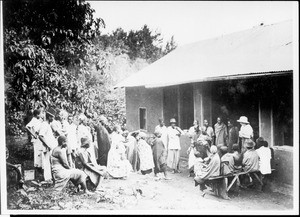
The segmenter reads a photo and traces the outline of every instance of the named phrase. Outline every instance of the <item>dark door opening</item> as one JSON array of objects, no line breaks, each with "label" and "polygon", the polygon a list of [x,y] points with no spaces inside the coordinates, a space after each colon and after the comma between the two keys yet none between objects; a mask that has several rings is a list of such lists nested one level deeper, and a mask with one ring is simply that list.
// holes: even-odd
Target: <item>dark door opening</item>
[{"label": "dark door opening", "polygon": [[175,118],[178,123],[178,88],[177,86],[173,86],[171,87],[165,87],[163,91],[163,112],[165,124],[168,126],[170,125],[169,122],[171,118]]},{"label": "dark door opening", "polygon": [[259,113],[257,96],[253,92],[252,86],[253,80],[248,80],[238,80],[222,81],[212,82],[212,127],[217,121],[217,117],[221,117],[226,125],[228,120],[232,120],[233,124],[240,129],[241,125],[237,121],[240,116],[246,116],[251,125],[253,129],[254,139],[255,141],[259,136],[259,120],[258,115]]},{"label": "dark door opening", "polygon": [[180,95],[180,121],[179,125],[181,128],[182,129],[188,129],[192,126],[194,119],[194,109],[193,90],[193,85],[191,84],[186,84],[184,85],[180,85],[179,89]]}]

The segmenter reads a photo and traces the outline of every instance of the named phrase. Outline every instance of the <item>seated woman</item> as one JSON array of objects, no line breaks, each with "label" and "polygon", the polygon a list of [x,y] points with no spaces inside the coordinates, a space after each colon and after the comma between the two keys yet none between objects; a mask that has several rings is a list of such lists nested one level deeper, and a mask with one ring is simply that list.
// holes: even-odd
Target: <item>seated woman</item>
[{"label": "seated woman", "polygon": [[108,153],[108,155],[107,170],[109,175],[114,178],[121,178],[126,179],[129,175],[132,170],[132,166],[128,160],[127,161],[126,153],[126,149],[123,143],[123,141],[119,140],[121,141],[112,141],[111,147]]},{"label": "seated woman", "polygon": [[205,182],[211,177],[219,176],[220,174],[220,158],[217,152],[217,147],[215,146],[211,146],[210,150],[211,154],[210,156],[205,159],[204,160],[209,163],[207,164],[203,164],[203,167],[201,173],[194,178],[195,182],[195,186],[201,185],[200,186],[201,194],[204,198],[205,193],[204,190],[206,189]]},{"label": "seated woman", "polygon": [[146,135],[144,132],[140,132],[137,137],[138,141],[137,148],[140,161],[140,169],[142,174],[145,175],[151,173],[153,168],[154,168],[153,156],[151,146],[145,141],[146,137]]},{"label": "seated woman", "polygon": [[83,188],[84,192],[88,194],[92,193],[87,190],[86,183],[86,178],[87,178],[86,174],[82,171],[78,169],[71,168],[69,164],[68,163],[66,151],[67,143],[67,138],[64,136],[59,136],[58,139],[58,146],[53,149],[52,154],[50,157],[51,167],[53,177],[55,185],[54,184],[54,189],[58,191],[60,191],[65,187],[70,179],[77,188],[79,184]]},{"label": "seated woman", "polygon": [[96,187],[96,191],[101,191],[103,190],[102,183],[104,178],[107,174],[105,166],[101,166],[97,164],[95,157],[95,155],[91,154],[94,150],[90,150],[91,143],[90,139],[88,137],[84,137],[82,138],[81,139],[81,147],[79,150],[79,157],[83,167],[83,170],[88,177],[89,175],[89,177],[91,181]]},{"label": "seated woman", "polygon": [[169,180],[172,179],[168,177],[167,172],[167,151],[165,147],[161,138],[162,133],[160,131],[156,131],[154,134],[156,137],[153,142],[153,146],[152,147],[154,164],[155,166],[154,171],[156,178],[158,173],[163,172],[165,177],[165,180]]}]

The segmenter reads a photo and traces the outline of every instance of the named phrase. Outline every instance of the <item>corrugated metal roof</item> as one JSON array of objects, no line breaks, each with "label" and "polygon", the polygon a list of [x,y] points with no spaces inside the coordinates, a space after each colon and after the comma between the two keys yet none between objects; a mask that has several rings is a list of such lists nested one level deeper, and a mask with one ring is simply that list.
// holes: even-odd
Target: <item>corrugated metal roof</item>
[{"label": "corrugated metal roof", "polygon": [[293,38],[292,21],[285,21],[280,23],[264,26],[258,26],[251,29],[234,33],[211,39],[205,40],[179,47],[172,52],[121,82],[115,87],[131,87],[135,86],[156,87],[196,82],[216,80],[240,76],[253,76],[253,74],[284,72],[293,70],[293,51],[292,42]]}]

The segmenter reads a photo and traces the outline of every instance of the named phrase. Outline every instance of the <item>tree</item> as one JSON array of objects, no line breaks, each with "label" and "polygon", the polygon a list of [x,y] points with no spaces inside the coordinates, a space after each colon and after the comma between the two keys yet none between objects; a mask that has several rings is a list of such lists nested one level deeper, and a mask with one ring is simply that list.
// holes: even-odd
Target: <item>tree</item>
[{"label": "tree", "polygon": [[[85,88],[85,83],[77,79],[89,73],[88,69],[91,59],[99,63],[95,58],[90,58],[94,52],[91,44],[91,40],[100,34],[100,28],[104,26],[104,21],[100,19],[93,19],[93,11],[89,4],[83,1],[69,0],[42,1],[38,0],[29,1],[23,0],[17,0],[15,1],[5,1],[3,5],[4,11],[4,36],[5,100],[7,133],[12,134],[17,134],[21,133],[22,125],[21,117],[25,115],[31,110],[35,108],[42,107],[54,106],[72,111],[80,110],[86,102],[82,93]],[[99,69],[103,68],[103,65]]]},{"label": "tree", "polygon": [[169,53],[177,48],[177,45],[174,39],[174,36],[172,36],[170,40],[170,41],[167,42],[165,47],[164,54],[165,55]]},{"label": "tree", "polygon": [[[147,25],[137,31],[126,32],[120,28],[107,35],[101,35],[101,28],[106,28],[103,19],[93,17],[94,11],[89,4],[82,0],[15,0],[13,1],[4,1],[4,51],[5,85],[5,113],[7,134],[18,135],[24,130],[24,117],[28,121],[33,109],[41,107],[46,108],[50,106],[66,110],[73,114],[82,112],[91,117],[96,117],[100,114],[107,114],[111,125],[116,122],[121,123],[125,122],[125,103],[124,90],[112,91],[112,87],[120,80],[115,78],[121,78],[139,70],[144,66],[158,59],[167,53],[161,46],[162,39],[159,33],[152,33]],[[124,72],[124,66],[129,70]]]}]

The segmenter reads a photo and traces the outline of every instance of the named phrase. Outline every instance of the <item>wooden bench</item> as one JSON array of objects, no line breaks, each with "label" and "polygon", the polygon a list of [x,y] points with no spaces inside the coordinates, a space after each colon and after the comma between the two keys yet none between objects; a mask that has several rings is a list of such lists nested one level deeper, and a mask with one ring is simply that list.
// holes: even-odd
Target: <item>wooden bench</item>
[{"label": "wooden bench", "polygon": [[[263,182],[261,177],[257,174],[261,172],[259,171],[246,172],[242,171],[237,171],[231,174],[218,176],[214,177],[210,177],[207,182],[211,182],[213,186],[212,186],[214,191],[216,194],[216,195],[220,196],[225,199],[229,199],[228,194],[228,192],[234,184],[236,181],[237,183],[237,185],[240,186],[240,181],[239,177],[242,175],[247,175],[253,174],[255,178],[259,181],[260,185],[263,186]],[[233,178],[230,183],[228,183],[228,179],[229,177],[233,177]],[[213,182],[218,180],[220,180],[221,183],[215,182]],[[276,169],[271,169],[271,171],[274,171]]]}]

